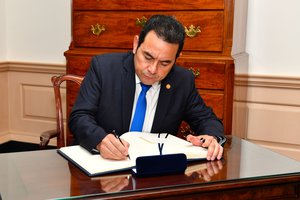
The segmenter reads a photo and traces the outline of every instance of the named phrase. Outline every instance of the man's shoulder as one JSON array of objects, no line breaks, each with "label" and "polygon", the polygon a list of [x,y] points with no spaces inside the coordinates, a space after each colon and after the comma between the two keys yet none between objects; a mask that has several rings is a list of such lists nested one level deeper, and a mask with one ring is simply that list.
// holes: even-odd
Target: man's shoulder
[{"label": "man's shoulder", "polygon": [[172,72],[175,76],[188,77],[193,77],[193,73],[188,69],[184,67],[180,66],[179,66],[175,64],[172,70]]},{"label": "man's shoulder", "polygon": [[94,59],[101,60],[110,60],[115,61],[119,59],[122,60],[127,57],[131,56],[131,53],[129,52],[110,52],[112,53],[107,53],[99,54],[94,56]]},{"label": "man's shoulder", "polygon": [[133,66],[133,53],[131,52],[114,52],[112,53],[107,53],[96,55],[92,58],[91,65],[91,67],[94,71],[104,73],[114,74],[118,73],[122,69],[129,71],[135,68],[131,67]]}]

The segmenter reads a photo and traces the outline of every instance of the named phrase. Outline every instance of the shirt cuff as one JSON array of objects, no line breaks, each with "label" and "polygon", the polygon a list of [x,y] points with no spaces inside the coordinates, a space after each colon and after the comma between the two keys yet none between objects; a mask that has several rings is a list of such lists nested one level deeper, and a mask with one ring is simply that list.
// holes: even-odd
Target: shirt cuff
[{"label": "shirt cuff", "polygon": [[214,137],[221,146],[225,146],[224,145],[226,141],[226,137],[220,136],[214,136]]}]

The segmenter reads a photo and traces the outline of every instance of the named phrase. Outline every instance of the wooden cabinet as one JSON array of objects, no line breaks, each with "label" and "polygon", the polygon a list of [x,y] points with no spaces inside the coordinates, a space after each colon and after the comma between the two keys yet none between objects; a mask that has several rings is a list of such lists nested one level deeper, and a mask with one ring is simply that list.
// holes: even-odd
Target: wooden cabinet
[{"label": "wooden cabinet", "polygon": [[[79,47],[104,48],[118,48],[131,49],[132,45],[133,35],[138,34],[142,26],[136,24],[141,20],[149,18],[152,15],[159,13],[163,13],[169,15],[176,16],[177,19],[188,26],[194,25],[199,27],[201,37],[195,37],[192,39],[187,39],[185,42],[185,51],[222,51],[223,19],[223,12],[217,11],[208,11],[198,12],[194,11],[168,12],[170,11],[162,12],[147,11],[139,12],[135,12],[125,11],[121,13],[116,11],[102,12],[90,11],[92,12],[81,11],[83,12],[75,12],[73,16],[74,21],[73,26],[73,36],[74,45]],[[91,34],[91,31],[87,31],[88,27],[96,29],[99,28],[99,30],[103,29],[103,31],[97,35]],[[202,31],[201,26],[205,27]]]},{"label": "wooden cabinet", "polygon": [[[214,111],[223,122],[226,134],[231,134],[233,96],[234,60],[231,55],[233,28],[233,20],[234,0],[153,0],[149,1],[133,0],[113,0],[109,1],[103,0],[73,0],[72,5],[72,41],[68,51],[64,52],[67,59],[67,72],[75,74],[84,75],[88,69],[91,57],[95,55],[110,52],[114,52],[127,51],[132,49],[133,36],[140,33],[142,22],[154,14],[166,14],[175,16],[186,28],[188,35],[192,28],[198,33],[194,36],[187,36],[182,54],[177,63],[182,66],[194,71],[196,78],[196,86],[206,103],[213,108]],[[73,104],[74,96],[78,90],[71,85],[67,85],[67,97],[68,111]]]}]

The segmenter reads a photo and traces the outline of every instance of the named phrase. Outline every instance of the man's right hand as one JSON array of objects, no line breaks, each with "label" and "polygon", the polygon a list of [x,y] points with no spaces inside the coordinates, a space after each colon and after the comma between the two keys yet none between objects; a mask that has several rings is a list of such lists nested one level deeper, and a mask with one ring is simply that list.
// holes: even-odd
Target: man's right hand
[{"label": "man's right hand", "polygon": [[122,144],[118,138],[116,138],[114,134],[109,134],[97,145],[97,149],[100,153],[103,158],[117,160],[122,160],[127,159],[128,155],[128,153],[129,143],[123,140],[122,139]]}]

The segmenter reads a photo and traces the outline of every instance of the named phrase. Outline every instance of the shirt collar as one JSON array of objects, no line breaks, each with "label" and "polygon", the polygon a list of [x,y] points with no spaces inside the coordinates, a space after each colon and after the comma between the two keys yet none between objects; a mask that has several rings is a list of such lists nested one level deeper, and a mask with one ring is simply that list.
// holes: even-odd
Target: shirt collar
[{"label": "shirt collar", "polygon": [[[135,72],[135,77],[136,85],[140,84],[141,82],[139,78]],[[160,86],[161,83],[159,82],[154,82],[156,83],[152,84],[152,87],[155,89]]]}]

